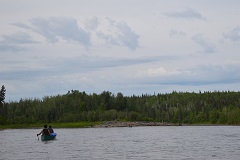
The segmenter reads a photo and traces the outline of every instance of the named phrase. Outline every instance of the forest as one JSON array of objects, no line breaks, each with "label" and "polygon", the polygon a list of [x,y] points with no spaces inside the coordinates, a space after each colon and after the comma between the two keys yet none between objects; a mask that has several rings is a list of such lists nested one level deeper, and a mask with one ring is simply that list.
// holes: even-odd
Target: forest
[{"label": "forest", "polygon": [[121,93],[114,94],[108,91],[104,91],[99,94],[88,94],[83,91],[72,90],[67,93],[62,95],[46,96],[41,99],[22,99],[18,101],[1,103],[0,110],[0,125],[15,124],[53,123],[72,122],[88,122],[111,121],[134,121],[157,122],[183,124],[231,124],[236,125],[240,124],[240,92],[226,91],[203,92],[199,91],[198,93],[192,92],[178,92],[174,91],[171,93],[148,95],[150,94],[143,94],[139,96],[134,95],[130,96],[125,96]]}]

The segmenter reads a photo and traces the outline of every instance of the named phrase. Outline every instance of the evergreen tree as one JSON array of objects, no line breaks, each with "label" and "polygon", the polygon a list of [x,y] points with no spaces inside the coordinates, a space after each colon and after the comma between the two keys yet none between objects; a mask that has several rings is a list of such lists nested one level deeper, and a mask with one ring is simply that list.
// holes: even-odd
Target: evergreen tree
[{"label": "evergreen tree", "polygon": [[5,94],[6,90],[4,85],[2,85],[0,93],[0,103],[2,104],[4,102],[5,98]]},{"label": "evergreen tree", "polygon": [[1,125],[5,124],[6,120],[4,116],[5,114],[4,110],[3,106],[4,108],[3,104],[4,102],[6,89],[5,88],[3,84],[0,92],[0,125]]}]

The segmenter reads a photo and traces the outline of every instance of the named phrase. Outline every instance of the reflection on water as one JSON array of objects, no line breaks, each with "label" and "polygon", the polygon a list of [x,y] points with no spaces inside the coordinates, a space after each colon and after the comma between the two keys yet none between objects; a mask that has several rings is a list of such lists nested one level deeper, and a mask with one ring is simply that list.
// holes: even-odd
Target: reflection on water
[{"label": "reflection on water", "polygon": [[239,159],[240,153],[240,127],[236,126],[161,126],[157,127],[134,127],[130,128],[126,127],[120,128],[96,128],[74,129],[55,129],[58,135],[56,140],[45,142],[38,140],[37,133],[39,133],[39,129],[24,129],[4,130],[0,131],[0,159],[64,159],[105,160],[125,159],[140,160],[155,160],[159,159],[164,160],[177,160],[182,159],[186,160],[197,159],[210,159],[223,160],[230,159],[232,160]]}]

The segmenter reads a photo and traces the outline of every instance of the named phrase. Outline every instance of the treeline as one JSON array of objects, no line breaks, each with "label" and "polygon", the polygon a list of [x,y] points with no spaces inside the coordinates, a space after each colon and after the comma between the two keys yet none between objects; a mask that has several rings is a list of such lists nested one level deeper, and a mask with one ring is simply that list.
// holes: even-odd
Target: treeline
[{"label": "treeline", "polygon": [[178,92],[174,92],[166,94],[162,94],[150,95],[146,94],[139,96],[125,96],[121,93],[114,94],[108,91],[104,91],[100,94],[87,94],[84,92],[80,92],[77,90],[71,90],[67,94],[54,96],[47,96],[42,99],[22,99],[18,102],[8,102],[1,106],[0,111],[0,124],[21,124],[42,123],[65,122],[74,122],[87,121],[91,122],[100,121],[110,121],[114,120],[125,121],[150,121],[172,123],[178,123],[195,124],[200,123],[223,124],[240,124],[240,92],[232,92],[228,91],[224,92],[206,92],[200,93]]}]

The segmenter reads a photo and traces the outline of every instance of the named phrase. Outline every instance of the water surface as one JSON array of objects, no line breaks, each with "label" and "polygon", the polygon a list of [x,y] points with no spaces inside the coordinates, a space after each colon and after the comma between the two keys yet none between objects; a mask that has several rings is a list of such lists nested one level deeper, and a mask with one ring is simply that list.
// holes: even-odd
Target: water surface
[{"label": "water surface", "polygon": [[193,159],[206,160],[212,159],[219,160],[237,160],[240,156],[240,127],[236,126],[157,126],[153,127],[134,127],[130,128],[126,127],[112,128],[91,128],[69,129],[54,129],[58,135],[56,140],[45,142],[39,141],[36,134],[41,131],[38,129],[20,129],[4,130],[0,131],[0,159],[67,159],[100,160],[113,160],[117,159],[124,160],[124,159],[139,160],[195,160]]}]

